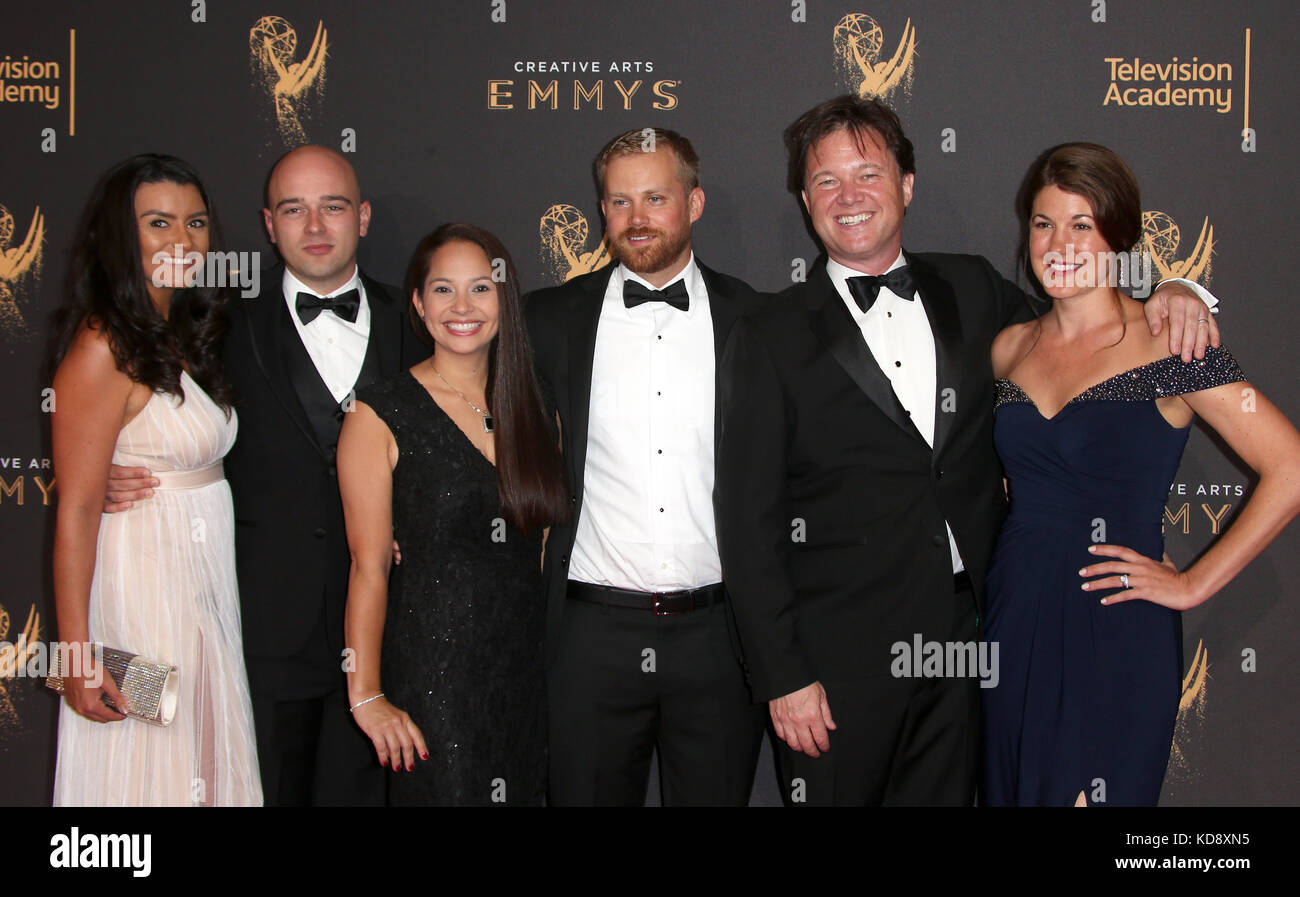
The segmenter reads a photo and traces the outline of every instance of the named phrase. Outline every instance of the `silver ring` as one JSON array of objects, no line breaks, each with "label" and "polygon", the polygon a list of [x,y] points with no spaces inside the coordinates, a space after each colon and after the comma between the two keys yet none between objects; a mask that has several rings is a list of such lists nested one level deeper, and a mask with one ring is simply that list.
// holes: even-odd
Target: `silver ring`
[{"label": "silver ring", "polygon": [[1123,574],[1119,577],[1121,582],[1124,589],[1128,589],[1131,588],[1129,581],[1129,574]]},{"label": "silver ring", "polygon": [[1208,323],[1208,319],[1198,319],[1198,325],[1200,324],[1204,324]]}]

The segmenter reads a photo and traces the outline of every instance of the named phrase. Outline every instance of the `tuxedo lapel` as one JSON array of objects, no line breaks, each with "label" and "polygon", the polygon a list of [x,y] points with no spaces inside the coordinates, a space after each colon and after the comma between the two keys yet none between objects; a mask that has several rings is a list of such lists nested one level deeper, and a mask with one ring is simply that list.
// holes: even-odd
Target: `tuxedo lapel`
[{"label": "tuxedo lapel", "polygon": [[824,258],[815,263],[806,291],[815,307],[811,309],[810,325],[814,334],[826,347],[829,353],[852,380],[889,419],[929,448],[923,437],[898,399],[887,376],[882,371],[866,343],[858,326],[849,313],[828,275]]},{"label": "tuxedo lapel", "polygon": [[715,272],[699,263],[697,258],[697,265],[708,293],[715,349],[715,359],[721,359],[732,326],[742,312],[738,299],[727,290],[722,281]]},{"label": "tuxedo lapel", "polygon": [[363,274],[362,279],[366,289],[367,300],[370,308],[370,329],[368,350],[374,350],[381,380],[398,374],[402,363],[399,355],[401,343],[401,327],[407,323],[400,307],[394,309],[394,302],[379,284]]},{"label": "tuxedo lapel", "polygon": [[266,380],[268,387],[295,425],[319,453],[321,448],[294,387],[285,359],[289,338],[297,341],[302,351],[306,351],[297,336],[282,290],[281,269],[276,269],[263,280],[269,285],[258,297],[244,301],[252,303],[245,318],[255,361]]},{"label": "tuxedo lapel", "polygon": [[712,270],[699,263],[697,258],[697,266],[703,279],[708,295],[714,342],[715,397],[714,412],[715,456],[718,449],[722,432],[721,415],[721,403],[717,400],[721,395],[720,364],[731,329],[743,310],[738,299],[727,290],[722,281]]},{"label": "tuxedo lapel", "polygon": [[582,495],[589,421],[591,386],[597,331],[605,293],[614,268],[613,263],[601,271],[585,277],[574,288],[571,325],[568,329],[573,343],[568,347],[570,396],[569,401],[569,426],[571,430],[569,442],[572,452],[573,487],[577,495]]},{"label": "tuxedo lapel", "polygon": [[930,266],[907,254],[907,261],[913,272],[920,298],[930,323],[935,348],[936,370],[935,424],[933,446],[936,459],[952,429],[961,392],[961,362],[962,332],[956,297],[952,285],[945,280]]}]

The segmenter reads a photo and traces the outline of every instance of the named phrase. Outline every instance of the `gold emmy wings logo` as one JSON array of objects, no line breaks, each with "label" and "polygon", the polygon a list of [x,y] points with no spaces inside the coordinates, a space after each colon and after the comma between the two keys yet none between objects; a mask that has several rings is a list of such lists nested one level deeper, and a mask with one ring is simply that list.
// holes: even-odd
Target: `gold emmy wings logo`
[{"label": "gold emmy wings logo", "polygon": [[327,33],[322,22],[318,22],[313,42],[301,61],[295,61],[298,45],[297,33],[289,22],[278,16],[262,16],[249,31],[250,62],[255,76],[273,100],[278,129],[285,145],[296,146],[309,142],[301,121],[309,106],[317,104],[323,92],[328,45]]},{"label": "gold emmy wings logo", "polygon": [[557,204],[550,207],[540,219],[539,232],[542,260],[556,282],[566,282],[574,277],[595,271],[612,261],[607,238],[603,236],[596,248],[585,252],[589,233],[588,222],[582,212],[574,206],[566,204]]},{"label": "gold emmy wings logo", "polygon": [[1170,776],[1185,779],[1193,777],[1196,771],[1185,755],[1184,748],[1192,742],[1198,740],[1204,725],[1209,673],[1208,656],[1203,640],[1199,640],[1192,662],[1184,676],[1169,763]]},{"label": "gold emmy wings logo", "polygon": [[883,30],[870,16],[863,13],[851,13],[844,16],[835,27],[833,37],[837,67],[841,72],[845,87],[862,98],[873,97],[883,99],[900,87],[910,96],[916,52],[916,33],[908,18],[897,48],[888,60],[880,60],[884,42]]},{"label": "gold emmy wings logo", "polygon": [[1181,236],[1179,228],[1173,218],[1165,212],[1153,210],[1143,212],[1142,220],[1143,234],[1137,250],[1149,253],[1160,279],[1179,277],[1191,280],[1203,286],[1208,286],[1211,273],[1211,260],[1214,244],[1214,230],[1207,217],[1203,221],[1200,232],[1189,254],[1183,258],[1178,258]]},{"label": "gold emmy wings logo", "polygon": [[28,279],[39,280],[42,262],[45,226],[43,215],[37,206],[23,242],[16,246],[10,245],[16,232],[14,216],[5,208],[0,205],[0,331],[11,337],[23,334],[26,330],[25,320],[19,307],[19,301],[26,298],[26,283]]},{"label": "gold emmy wings logo", "polygon": [[10,682],[19,676],[19,667],[26,667],[41,637],[39,616],[34,605],[29,609],[23,630],[16,638],[10,639],[11,618],[4,606],[0,605],[0,646],[0,739],[20,729],[20,718],[10,691]]}]

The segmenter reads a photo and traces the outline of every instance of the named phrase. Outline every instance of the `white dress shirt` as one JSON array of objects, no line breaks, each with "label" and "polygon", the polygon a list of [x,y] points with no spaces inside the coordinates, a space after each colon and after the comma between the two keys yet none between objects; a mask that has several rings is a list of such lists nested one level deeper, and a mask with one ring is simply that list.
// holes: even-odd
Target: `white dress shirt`
[{"label": "white dress shirt", "polygon": [[298,315],[296,307],[297,292],[305,292],[320,296],[317,292],[306,286],[285,268],[282,281],[283,294],[296,329],[322,380],[336,400],[341,403],[353,388],[359,376],[367,348],[370,326],[370,313],[365,288],[356,268],[347,282],[323,298],[329,298],[355,288],[359,291],[359,306],[356,322],[349,322],[328,311],[323,311],[308,324],[304,325]]},{"label": "white dress shirt", "polygon": [[[900,297],[887,287],[882,287],[874,304],[864,314],[850,292],[847,282],[850,277],[863,276],[863,272],[853,270],[828,258],[827,273],[856,324],[877,364],[892,384],[894,393],[927,443],[933,448],[935,423],[937,362],[934,340],[928,317],[918,296]],[[952,530],[945,520],[953,571],[960,572],[964,567]],[[887,272],[903,266],[905,262],[901,251]]]},{"label": "white dress shirt", "polygon": [[620,264],[611,274],[600,314],[593,362],[583,500],[569,566],[570,580],[649,592],[694,588],[722,581],[712,498],[714,480],[715,360],[713,325],[707,291],[692,254],[677,280],[684,280],[690,303],[685,313],[662,302],[647,302],[629,310],[623,302],[623,286],[628,278],[653,287]]}]

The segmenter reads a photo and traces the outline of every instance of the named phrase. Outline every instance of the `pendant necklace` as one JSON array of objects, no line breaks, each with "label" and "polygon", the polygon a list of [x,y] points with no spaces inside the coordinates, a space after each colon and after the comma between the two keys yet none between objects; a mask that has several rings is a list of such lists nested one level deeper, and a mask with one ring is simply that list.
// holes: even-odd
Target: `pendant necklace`
[{"label": "pendant necklace", "polygon": [[432,357],[429,362],[432,369],[442,382],[455,392],[468,405],[481,416],[485,433],[491,434],[494,432],[493,423],[493,419],[490,412],[478,406],[466,397],[464,393],[459,390],[447,381],[441,374],[433,363]]}]

